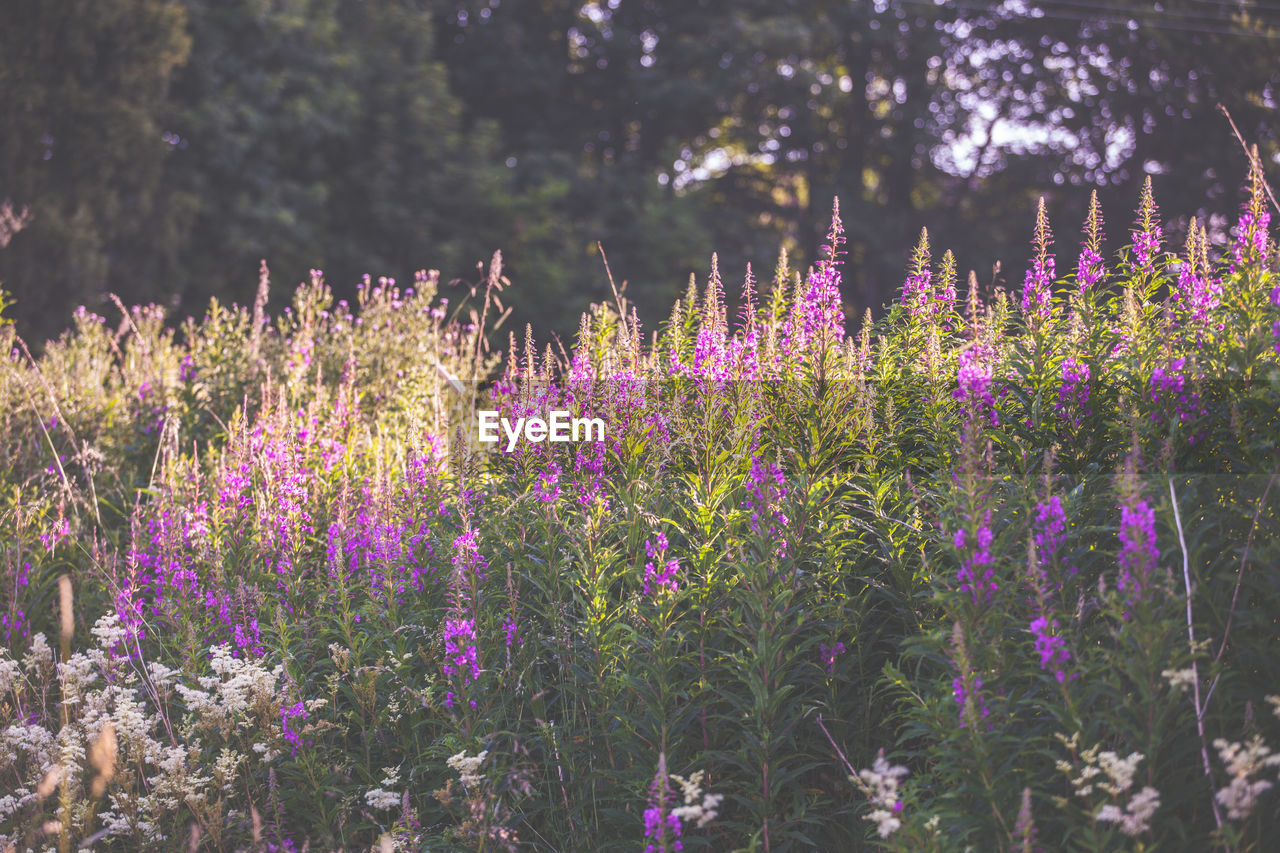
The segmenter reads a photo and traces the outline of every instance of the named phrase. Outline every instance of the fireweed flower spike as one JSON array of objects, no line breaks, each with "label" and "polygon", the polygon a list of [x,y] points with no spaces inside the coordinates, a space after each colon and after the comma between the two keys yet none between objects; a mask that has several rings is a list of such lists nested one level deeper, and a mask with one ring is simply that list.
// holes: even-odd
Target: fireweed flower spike
[{"label": "fireweed flower spike", "polygon": [[668,778],[665,754],[660,752],[657,771],[650,785],[648,804],[644,812],[644,836],[646,840],[645,853],[673,853],[683,850],[683,844],[680,838],[682,830],[681,820],[673,811],[675,793]]},{"label": "fireweed flower spike", "polygon": [[954,255],[951,250],[947,250],[944,254],[940,265],[938,287],[933,294],[932,315],[938,319],[943,330],[949,331],[951,327],[951,317],[954,311],[957,297],[956,283],[957,279],[957,269]]},{"label": "fireweed flower spike", "polygon": [[1058,587],[1042,567],[1054,559],[1057,551],[1065,539],[1066,519],[1060,500],[1056,495],[1038,504],[1033,523],[1033,546],[1028,551],[1028,576],[1036,595],[1035,604],[1037,616],[1029,624],[1041,670],[1051,672],[1059,683],[1065,683],[1068,677],[1066,668],[1073,657],[1066,646],[1066,640],[1059,632],[1059,622],[1054,616],[1052,598]]},{"label": "fireweed flower spike", "polygon": [[1137,603],[1152,599],[1152,593],[1161,580],[1158,564],[1159,555],[1155,525],[1155,512],[1148,502],[1142,499],[1137,479],[1135,458],[1131,457],[1126,461],[1120,484],[1121,499],[1120,506],[1121,516],[1118,537],[1122,546],[1118,557],[1119,575],[1116,587],[1125,595],[1126,614],[1130,615]]},{"label": "fireweed flower spike", "polygon": [[832,224],[828,236],[827,255],[808,276],[802,296],[798,290],[783,340],[785,349],[804,355],[816,348],[823,351],[828,347],[837,346],[843,341],[845,333],[845,318],[840,288],[841,279],[838,267],[844,238],[837,205],[834,210]]},{"label": "fireweed flower spike", "polygon": [[1205,229],[1199,225],[1196,218],[1190,220],[1185,248],[1185,258],[1181,261],[1175,297],[1181,308],[1195,325],[1203,326],[1207,323],[1209,312],[1218,305],[1222,294],[1221,282],[1214,278],[1208,259],[1208,238]]},{"label": "fireweed flower spike", "polygon": [[[1273,337],[1275,338],[1274,351],[1280,355],[1280,319],[1273,324]],[[1271,290],[1270,297],[1271,304],[1275,307],[1280,308],[1280,284]]]},{"label": "fireweed flower spike", "polygon": [[1096,189],[1091,195],[1088,213],[1084,225],[1084,237],[1077,263],[1077,284],[1081,293],[1095,286],[1106,274],[1101,248],[1103,219]]},{"label": "fireweed flower spike", "polygon": [[1141,195],[1136,227],[1132,232],[1133,265],[1140,273],[1150,273],[1154,271],[1155,260],[1160,252],[1162,235],[1158,209],[1154,200],[1151,177],[1147,176]]},{"label": "fireweed flower spike", "polygon": [[1236,236],[1232,249],[1232,261],[1230,269],[1233,273],[1250,264],[1255,264],[1267,256],[1269,239],[1268,235],[1271,213],[1266,204],[1263,190],[1264,180],[1261,170],[1257,147],[1253,146],[1251,153],[1251,162],[1248,181],[1249,197],[1243,206],[1236,228]]},{"label": "fireweed flower spike", "polygon": [[989,600],[1000,587],[995,579],[994,564],[990,549],[993,539],[990,510],[987,510],[972,536],[963,528],[956,530],[952,537],[952,545],[962,555],[961,566],[957,575],[960,591],[969,593],[974,604],[982,604]]},{"label": "fireweed flower spike", "polygon": [[[478,650],[478,638],[474,613],[475,596],[479,583],[483,581],[489,564],[479,553],[475,529],[456,537],[453,543],[454,552],[450,594],[452,605],[450,616],[446,618],[443,633],[445,657],[441,672],[456,686],[464,687],[478,680],[481,672]],[[459,698],[454,689],[446,693],[445,706],[451,709]],[[471,707],[476,707],[476,701],[470,700]]]},{"label": "fireweed flower spike", "polygon": [[674,593],[678,591],[678,582],[679,562],[675,559],[667,559],[668,541],[664,533],[658,531],[653,538],[645,541],[645,550],[650,559],[645,565],[643,584],[644,595],[655,599],[666,593]]},{"label": "fireweed flower spike", "polygon": [[962,626],[958,620],[953,627],[952,642],[952,658],[958,673],[952,680],[953,697],[958,706],[958,723],[961,729],[980,719],[985,719],[991,714],[985,699],[982,695],[983,681],[973,670]]},{"label": "fireweed flower spike", "polygon": [[966,409],[970,417],[975,420],[985,416],[992,426],[999,426],[999,419],[995,404],[995,398],[991,389],[993,378],[992,357],[987,347],[980,345],[974,345],[960,353],[957,375],[957,388],[953,393],[954,398]]},{"label": "fireweed flower spike", "polygon": [[1090,395],[1090,368],[1087,364],[1073,357],[1067,357],[1060,365],[1061,379],[1056,406],[1058,413],[1065,418],[1069,418],[1076,427],[1080,425],[1082,416],[1088,416],[1093,413],[1087,406]]},{"label": "fireweed flower spike", "polygon": [[1022,298],[1022,310],[1029,324],[1033,326],[1039,326],[1049,319],[1052,309],[1052,285],[1055,278],[1055,260],[1048,250],[1053,241],[1043,197],[1041,197],[1038,203],[1033,243],[1035,251],[1031,266],[1026,273]]},{"label": "fireweed flower spike", "polygon": [[932,297],[932,279],[930,251],[927,229],[922,229],[918,243],[913,251],[908,275],[904,283],[900,304],[907,308],[910,318],[916,320],[926,317],[929,313]]},{"label": "fireweed flower spike", "polygon": [[748,476],[748,494],[743,503],[744,508],[751,512],[751,532],[756,535],[763,535],[769,540],[777,543],[775,552],[779,557],[786,553],[785,533],[789,520],[783,509],[783,502],[786,496],[786,478],[783,469],[774,463],[753,455],[751,469]]}]

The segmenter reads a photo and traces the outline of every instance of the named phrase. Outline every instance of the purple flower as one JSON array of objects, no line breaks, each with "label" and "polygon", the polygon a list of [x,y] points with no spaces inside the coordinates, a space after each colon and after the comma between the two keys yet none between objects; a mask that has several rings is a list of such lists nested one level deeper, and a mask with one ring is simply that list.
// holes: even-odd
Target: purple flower
[{"label": "purple flower", "polygon": [[1070,417],[1075,425],[1079,426],[1082,415],[1087,416],[1093,413],[1085,407],[1090,397],[1090,369],[1088,365],[1072,357],[1067,357],[1061,364],[1061,384],[1058,394],[1057,411],[1065,417]]},{"label": "purple flower", "polygon": [[1055,495],[1037,505],[1034,526],[1034,541],[1042,561],[1047,561],[1054,558],[1058,549],[1065,540],[1066,516],[1059,497]]},{"label": "purple flower", "polygon": [[971,546],[967,530],[961,528],[955,531],[952,538],[953,547],[962,553],[961,566],[957,575],[960,591],[969,592],[974,604],[981,604],[989,600],[999,587],[995,579],[994,563],[990,550],[993,538],[990,522],[991,518],[989,509],[985,514],[982,523],[978,525]]},{"label": "purple flower", "polygon": [[[971,685],[964,676],[957,676],[953,678],[953,697],[960,708],[959,715],[959,727],[967,727],[970,714],[975,711],[982,719],[988,717],[990,713],[988,705],[981,693],[983,682],[981,678],[970,674]],[[971,712],[969,709],[969,703],[971,699],[975,703]]]},{"label": "purple flower", "polygon": [[1197,273],[1196,266],[1189,262],[1185,261],[1180,265],[1175,297],[1185,312],[1195,321],[1202,324],[1207,322],[1208,312],[1219,304],[1223,290],[1220,281],[1213,278],[1207,270]]},{"label": "purple flower", "polygon": [[933,294],[930,250],[927,229],[922,229],[920,238],[913,252],[909,273],[904,283],[901,298],[901,304],[906,307],[911,320],[917,320],[929,317],[932,310]]},{"label": "purple flower", "polygon": [[1169,360],[1164,366],[1157,366],[1153,370],[1149,385],[1149,394],[1151,401],[1157,405],[1158,409],[1152,413],[1152,419],[1157,422],[1169,421],[1183,423],[1208,413],[1202,404],[1199,393],[1189,387],[1185,356]]},{"label": "purple flower", "polygon": [[798,295],[783,336],[783,344],[786,351],[806,355],[816,344],[837,345],[843,341],[845,332],[843,302],[840,291],[840,273],[833,264],[823,263],[809,275],[803,295]]},{"label": "purple flower", "polygon": [[990,360],[990,354],[976,347],[962,351],[959,356],[959,365],[957,375],[958,388],[953,392],[953,396],[967,408],[971,417],[977,418],[984,413],[992,426],[998,425],[999,420],[992,391],[993,370]]},{"label": "purple flower", "polygon": [[[446,677],[460,676],[464,686],[478,680],[481,671],[479,663],[475,622],[474,618],[450,618],[445,621],[444,632],[445,660],[442,666],[442,671]],[[456,695],[451,691],[446,695],[445,704],[447,708],[452,708]],[[472,699],[471,705],[475,708],[475,703]]]},{"label": "purple flower", "polygon": [[1151,179],[1148,175],[1142,191],[1136,228],[1131,232],[1132,236],[1133,264],[1140,273],[1149,273],[1153,271],[1155,260],[1161,249],[1162,232],[1158,216],[1158,209],[1154,201]]},{"label": "purple flower", "polygon": [[1084,238],[1077,264],[1077,283],[1081,293],[1096,285],[1106,274],[1101,248],[1103,218],[1095,189],[1091,195],[1090,205],[1084,228]]},{"label": "purple flower", "polygon": [[1265,181],[1262,172],[1256,148],[1252,152],[1248,183],[1249,197],[1243,206],[1242,213],[1237,225],[1235,241],[1233,245],[1231,271],[1235,271],[1251,263],[1257,263],[1266,257],[1269,239],[1268,231],[1271,215],[1264,198]]},{"label": "purple flower", "polygon": [[1268,232],[1270,220],[1270,211],[1263,209],[1255,213],[1247,210],[1241,214],[1237,227],[1236,239],[1232,249],[1232,273],[1244,266],[1251,260],[1259,259],[1265,256],[1268,239]]},{"label": "purple flower", "polygon": [[665,533],[657,532],[652,540],[645,540],[645,550],[651,561],[646,562],[643,583],[644,596],[656,598],[664,593],[674,593],[678,591],[677,575],[680,567],[676,559],[667,559],[668,543]]},{"label": "purple flower", "polygon": [[833,675],[836,660],[847,650],[845,645],[842,641],[838,641],[829,647],[825,642],[821,643],[819,648],[821,660],[828,675]]},{"label": "purple flower", "polygon": [[667,777],[665,755],[660,753],[657,772],[650,785],[648,803],[644,813],[644,837],[647,841],[644,853],[672,853],[683,850],[683,845],[681,840],[682,826],[679,816],[673,812],[672,807],[676,800],[676,796]]},{"label": "purple flower", "polygon": [[1022,298],[1022,310],[1029,321],[1042,322],[1050,317],[1052,309],[1052,285],[1055,278],[1055,258],[1047,251],[1052,242],[1052,233],[1049,225],[1043,196],[1038,204],[1033,244],[1036,250],[1031,267],[1026,273]]},{"label": "purple flower", "polygon": [[783,535],[789,520],[781,507],[786,496],[785,475],[781,466],[753,455],[747,484],[748,494],[742,505],[751,512],[751,530],[753,534],[773,539],[778,542],[776,553],[780,556],[786,552],[786,542]]},{"label": "purple flower", "polygon": [[1208,235],[1193,216],[1189,225],[1184,259],[1180,261],[1178,280],[1172,294],[1174,300],[1193,323],[1202,327],[1208,323],[1208,313],[1219,304],[1223,292],[1220,279],[1214,277],[1208,256]]},{"label": "purple flower", "polygon": [[1152,572],[1156,569],[1158,555],[1154,510],[1145,500],[1131,499],[1122,504],[1119,534],[1121,549],[1118,560],[1120,571],[1117,587],[1120,591],[1126,593],[1127,602],[1131,605],[1145,598],[1153,582]]},{"label": "purple flower", "polygon": [[300,733],[301,725],[296,728],[291,724],[291,720],[297,720],[301,723],[305,723],[308,713],[303,702],[300,701],[291,706],[282,706],[281,711],[283,736],[292,746],[292,753],[296,755],[298,749],[303,743]]},{"label": "purple flower", "polygon": [[1058,622],[1041,615],[1030,623],[1030,630],[1035,639],[1035,647],[1040,659],[1040,668],[1045,671],[1052,670],[1059,683],[1064,683],[1067,677],[1064,667],[1069,663],[1071,657],[1063,637],[1057,635]]},{"label": "purple flower", "polygon": [[539,474],[535,483],[534,492],[540,502],[545,503],[554,503],[561,495],[561,490],[558,484],[560,471],[558,465],[552,460],[548,460],[543,471]]}]

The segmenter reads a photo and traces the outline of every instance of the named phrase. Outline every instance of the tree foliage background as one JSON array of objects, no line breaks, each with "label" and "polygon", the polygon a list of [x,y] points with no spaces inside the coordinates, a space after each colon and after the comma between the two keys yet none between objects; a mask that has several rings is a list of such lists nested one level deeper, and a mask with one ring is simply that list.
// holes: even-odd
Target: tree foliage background
[{"label": "tree foliage background", "polygon": [[439,267],[446,280],[476,278],[476,263],[503,249],[516,316],[544,333],[572,331],[579,310],[610,292],[596,241],[633,300],[653,317],[717,251],[726,276],[741,276],[748,261],[766,279],[780,245],[802,266],[815,257],[833,197],[839,196],[849,236],[845,298],[851,310],[879,306],[899,284],[909,248],[922,225],[987,284],[996,260],[1016,285],[1028,251],[1024,224],[1040,187],[1060,187],[1048,203],[1057,222],[1080,221],[1091,188],[1098,188],[1105,209],[1130,209],[1144,176],[1151,173],[1172,227],[1239,187],[1247,164],[1215,106],[1221,101],[1271,164],[1280,153],[1276,123],[1280,6],[1232,0],[1101,3],[1061,0],[769,0],[93,0],[7,0],[0,29],[0,201],[30,212],[27,224],[0,252],[0,284],[16,296],[18,321],[35,338],[61,330],[77,303],[100,309],[114,292],[126,302],[153,300],[185,314],[210,299],[251,300],[259,258],[268,260],[277,286],[289,289],[317,267],[348,297],[363,274],[408,280],[416,268]]}]

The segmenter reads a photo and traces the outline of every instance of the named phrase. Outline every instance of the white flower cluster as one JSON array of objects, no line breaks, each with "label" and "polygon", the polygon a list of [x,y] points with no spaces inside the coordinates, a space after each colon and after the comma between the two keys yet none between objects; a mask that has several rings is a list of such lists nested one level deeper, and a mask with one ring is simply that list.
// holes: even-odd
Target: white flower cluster
[{"label": "white flower cluster", "polygon": [[1171,687],[1183,693],[1194,683],[1194,671],[1190,668],[1186,668],[1179,670],[1166,669],[1162,673],[1162,675]]},{"label": "white flower cluster", "polygon": [[[70,828],[74,838],[101,832],[152,847],[166,840],[163,828],[193,811],[222,820],[223,799],[237,789],[234,781],[252,754],[229,745],[218,750],[193,737],[197,730],[240,734],[255,728],[279,726],[278,684],[284,669],[267,670],[260,662],[236,659],[226,645],[210,650],[214,676],[196,679],[155,663],[146,664],[121,655],[127,635],[115,614],[100,618],[90,632],[95,645],[58,662],[44,634],[36,634],[19,662],[0,651],[0,778],[8,779],[0,796],[0,851],[18,846],[43,808],[40,804],[64,782],[77,798],[90,791],[97,806],[81,800],[72,807]],[[188,710],[182,719],[170,719],[167,697],[176,691],[185,701]],[[18,710],[40,708],[51,695],[59,699],[50,715],[31,718]],[[257,753],[268,759],[275,754],[264,745]]]},{"label": "white flower cluster", "polygon": [[1150,786],[1145,786],[1131,797],[1124,811],[1114,804],[1104,805],[1097,814],[1098,821],[1119,823],[1122,832],[1131,837],[1136,837],[1148,831],[1151,819],[1160,806],[1160,796],[1157,790]]},{"label": "white flower cluster", "polygon": [[399,768],[383,768],[384,777],[381,781],[381,787],[370,790],[365,795],[365,800],[372,808],[382,810],[393,808],[401,802],[401,795],[390,789],[396,787],[399,783]]},{"label": "white flower cluster", "polygon": [[[1144,757],[1136,751],[1123,758],[1113,751],[1101,751],[1097,745],[1082,752],[1080,757],[1084,765],[1077,775],[1072,765],[1065,761],[1059,761],[1056,766],[1070,777],[1077,796],[1088,799],[1096,789],[1105,793],[1115,800],[1128,796],[1123,808],[1116,802],[1102,805],[1095,816],[1098,821],[1119,824],[1121,831],[1132,838],[1149,831],[1151,819],[1160,806],[1160,795],[1157,789],[1147,786],[1130,795],[1137,767]],[[1078,743],[1078,733],[1069,739],[1058,737],[1073,750]]]},{"label": "white flower cluster", "polygon": [[458,772],[462,783],[467,788],[474,788],[484,779],[479,773],[479,767],[487,757],[489,751],[485,750],[473,757],[469,757],[465,751],[450,757],[446,762],[448,766]]},{"label": "white flower cluster", "polygon": [[902,825],[899,817],[904,807],[899,797],[900,779],[909,774],[907,768],[899,765],[890,765],[881,749],[871,769],[862,769],[857,776],[851,776],[850,780],[860,788],[870,799],[873,809],[866,819],[876,824],[880,838],[887,838]]},{"label": "white flower cluster", "polygon": [[283,674],[283,666],[279,665],[269,671],[258,661],[234,657],[231,646],[224,644],[212,648],[210,665],[215,675],[197,678],[199,689],[176,683],[173,687],[196,717],[191,721],[194,729],[217,730],[226,735],[245,722],[251,715],[258,717],[263,724],[273,717],[278,700],[278,683]]},{"label": "white flower cluster", "polygon": [[1216,801],[1225,807],[1230,818],[1244,820],[1253,812],[1258,796],[1273,786],[1268,780],[1253,780],[1262,768],[1280,766],[1280,755],[1273,755],[1260,736],[1255,735],[1247,744],[1229,742],[1224,739],[1216,739],[1213,744],[1231,777],[1229,784],[1215,794]]},{"label": "white flower cluster", "polygon": [[684,804],[671,810],[671,814],[684,823],[694,822],[698,828],[704,827],[717,817],[717,810],[724,797],[718,794],[703,793],[703,782],[705,775],[704,770],[697,770],[687,779],[675,774],[670,774],[672,779],[680,786]]}]

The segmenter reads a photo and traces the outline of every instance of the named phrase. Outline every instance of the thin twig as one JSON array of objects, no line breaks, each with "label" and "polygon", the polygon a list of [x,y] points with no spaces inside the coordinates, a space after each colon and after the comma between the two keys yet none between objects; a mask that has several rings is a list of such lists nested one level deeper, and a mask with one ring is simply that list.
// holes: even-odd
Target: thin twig
[{"label": "thin twig", "polygon": [[814,718],[817,724],[829,741],[838,756],[852,777],[857,777],[858,773],[852,766],[843,752],[839,747],[823,723],[821,712]]},{"label": "thin twig", "polygon": [[602,258],[618,311],[621,325],[624,336],[629,336],[628,327],[627,314],[618,290],[615,284],[602,243],[598,241],[597,246]]},{"label": "thin twig", "polygon": [[[1258,504],[1242,555],[1241,562],[1234,588],[1223,638],[1213,663],[1217,664],[1223,657],[1233,623],[1234,615],[1243,578],[1244,572],[1261,511],[1269,494],[1277,479],[1278,472],[1273,472],[1268,484]],[[1205,697],[1205,707],[1212,696],[1220,677],[1220,673],[1215,676]]]},{"label": "thin twig", "polygon": [[1227,119],[1236,138],[1241,145],[1252,165],[1257,171],[1261,179],[1263,188],[1275,209],[1280,213],[1280,206],[1263,172],[1261,159],[1246,142],[1225,105],[1218,103],[1217,108]]},{"label": "thin twig", "polygon": [[[1200,682],[1195,654],[1196,645],[1193,626],[1192,601],[1192,590],[1188,556],[1173,479],[1169,478],[1168,482],[1182,556],[1184,582],[1186,595],[1186,620],[1189,643],[1192,655],[1193,697],[1198,732],[1201,742],[1203,766],[1212,791],[1213,785],[1212,766],[1209,758],[1207,741],[1203,721],[1203,707],[1200,697]],[[1222,818],[1216,798],[1211,796],[1210,802],[1217,827],[1222,828]]]}]

